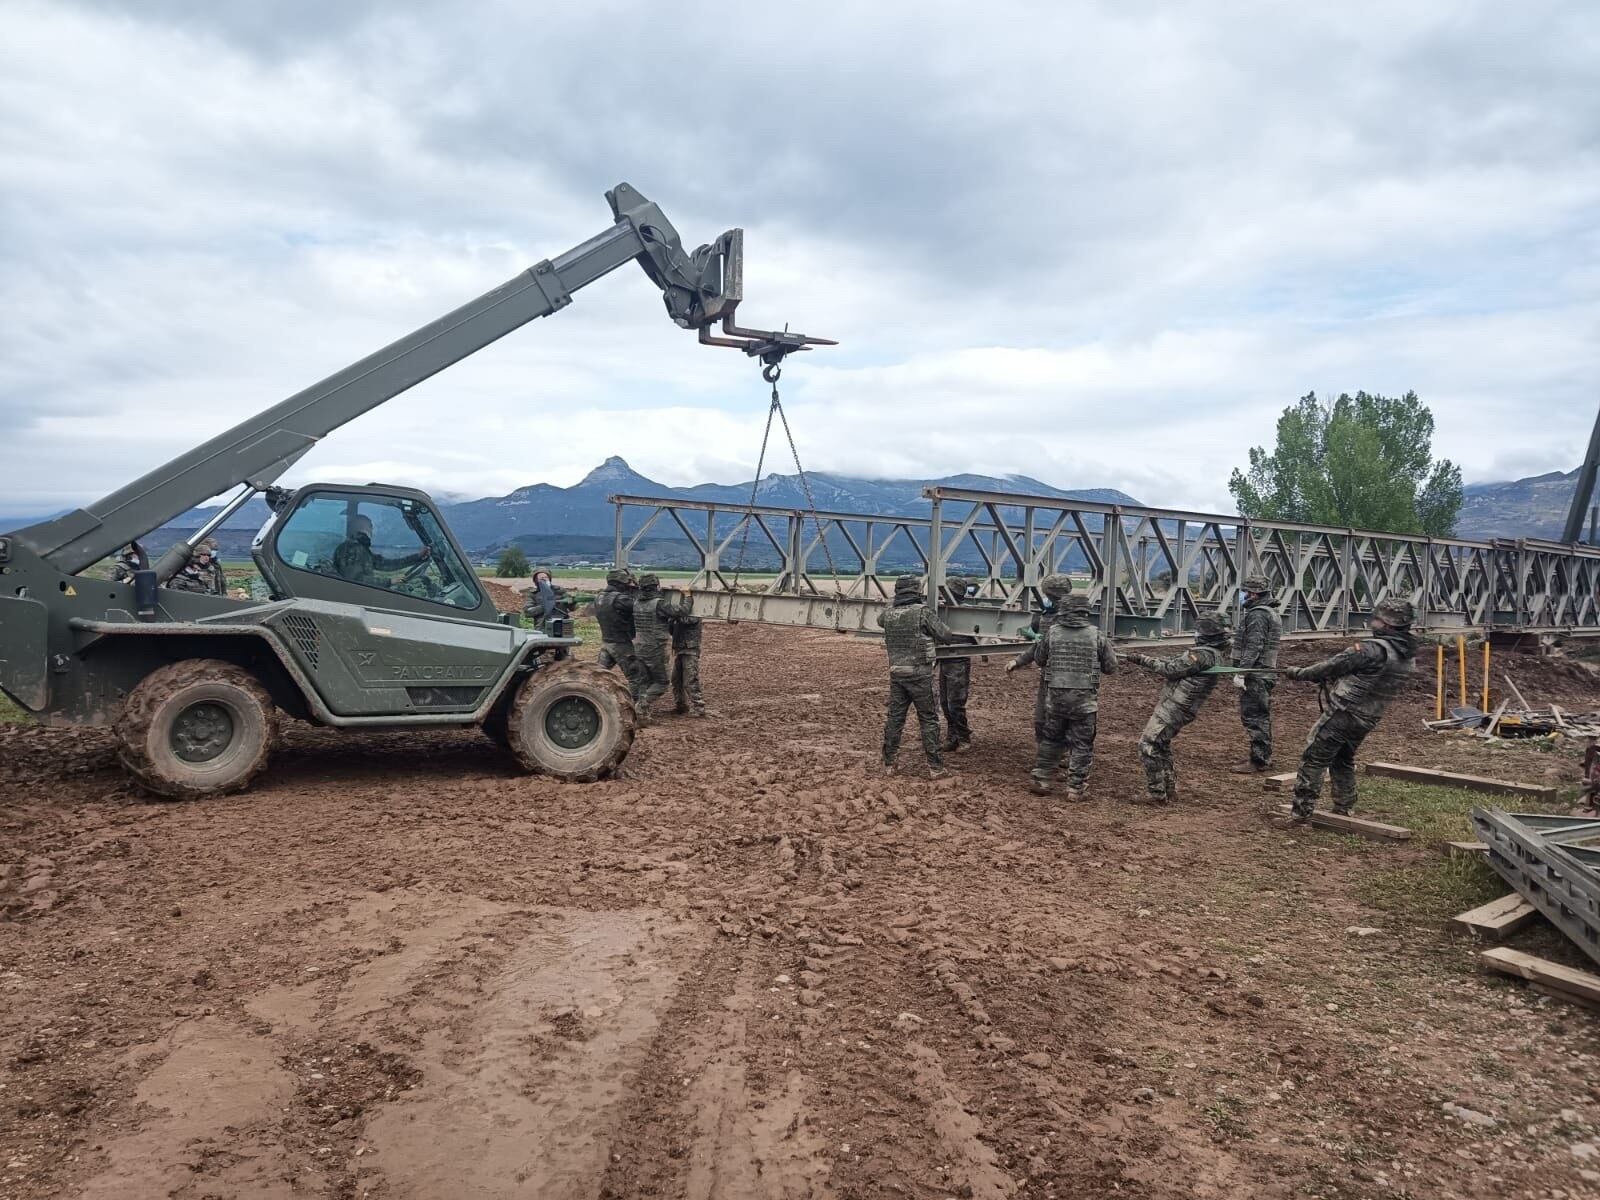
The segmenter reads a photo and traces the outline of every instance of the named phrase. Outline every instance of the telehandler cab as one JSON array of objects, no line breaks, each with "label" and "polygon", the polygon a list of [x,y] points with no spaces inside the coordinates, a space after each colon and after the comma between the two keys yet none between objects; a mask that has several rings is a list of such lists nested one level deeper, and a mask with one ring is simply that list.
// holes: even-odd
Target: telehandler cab
[{"label": "telehandler cab", "polygon": [[[279,735],[280,713],[336,729],[391,729],[480,725],[526,769],[573,781],[594,781],[618,768],[634,739],[635,711],[620,677],[573,661],[571,635],[524,630],[498,612],[428,495],[405,487],[311,483],[288,492],[274,482],[326,434],[530,321],[566,307],[575,291],[634,259],[661,290],[670,317],[706,344],[740,348],[774,372],[785,356],[829,340],[735,325],[742,289],[742,230],[687,253],[660,209],[625,183],[607,193],[613,227],[233,428],[83,509],[0,536],[0,690],[50,725],[114,725],[122,764],[149,791],[175,799],[242,790],[264,769]],[[251,547],[271,600],[249,602],[167,588],[199,543],[257,493],[272,513]],[[81,572],[235,485],[241,488],[203,527],[151,565],[142,554],[131,582],[106,582]]]}]

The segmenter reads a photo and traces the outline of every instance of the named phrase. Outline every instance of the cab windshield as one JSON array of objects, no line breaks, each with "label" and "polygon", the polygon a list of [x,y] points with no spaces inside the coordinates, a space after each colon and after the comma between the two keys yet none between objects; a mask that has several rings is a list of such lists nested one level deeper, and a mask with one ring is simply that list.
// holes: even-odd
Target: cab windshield
[{"label": "cab windshield", "polygon": [[277,537],[277,555],[287,566],[365,586],[466,609],[478,608],[481,600],[474,573],[461,561],[432,509],[412,499],[373,495],[319,492],[302,499],[284,523]]}]

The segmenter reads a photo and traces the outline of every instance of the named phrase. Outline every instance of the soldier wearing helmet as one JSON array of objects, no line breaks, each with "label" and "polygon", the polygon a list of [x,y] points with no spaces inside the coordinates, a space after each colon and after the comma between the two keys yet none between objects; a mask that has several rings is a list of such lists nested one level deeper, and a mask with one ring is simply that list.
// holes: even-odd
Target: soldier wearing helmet
[{"label": "soldier wearing helmet", "polygon": [[[971,746],[972,733],[967,710],[970,698],[972,660],[966,657],[939,659],[937,675],[937,694],[945,725],[945,737],[941,747],[942,751],[963,753]],[[976,582],[960,577],[953,577],[947,581],[948,588],[958,604],[975,597],[978,591]],[[976,644],[976,638],[957,634],[955,640],[961,644]]]},{"label": "soldier wearing helmet", "polygon": [[432,553],[431,547],[425,545],[416,553],[396,558],[390,558],[376,552],[372,547],[374,525],[370,516],[359,514],[350,518],[345,539],[334,551],[333,560],[334,572],[343,579],[371,586],[389,588],[392,584],[377,573],[408,569],[430,558]]},{"label": "soldier wearing helmet", "polygon": [[[1058,618],[1060,610],[1059,601],[1072,591],[1072,581],[1069,575],[1053,573],[1040,582],[1040,590],[1042,597],[1042,606],[1033,616],[1028,633],[1032,635],[1033,644],[1019,653],[1007,668],[1007,672],[1036,663],[1035,654],[1050,628]],[[1041,672],[1037,688],[1033,722],[1036,743],[1043,739],[1048,691],[1046,675]]]},{"label": "soldier wearing helmet", "polygon": [[922,743],[931,778],[945,778],[933,681],[937,643],[953,642],[957,637],[924,603],[922,583],[917,577],[905,576],[896,581],[892,606],[878,615],[878,623],[883,629],[890,670],[890,688],[882,748],[883,767],[887,775],[896,773],[895,762],[909,709],[916,708]]},{"label": "soldier wearing helmet", "polygon": [[1207,673],[1226,662],[1231,640],[1226,623],[1218,613],[1204,613],[1196,620],[1196,646],[1181,654],[1161,659],[1141,653],[1126,654],[1126,659],[1155,673],[1165,681],[1154,711],[1141,734],[1138,750],[1147,774],[1148,793],[1151,803],[1165,804],[1176,798],[1176,775],[1171,744],[1184,727],[1196,719],[1203,704],[1215,688],[1220,676]]},{"label": "soldier wearing helmet", "polygon": [[[1032,660],[1040,666],[1049,688],[1043,734],[1039,741],[1032,776],[1032,789],[1042,796],[1050,793],[1055,775],[1063,757],[1067,757],[1067,798],[1076,799],[1084,795],[1092,763],[1096,733],[1100,675],[1114,673],[1118,661],[1110,641],[1091,625],[1087,595],[1060,593],[1065,576],[1050,576],[1042,585],[1060,595],[1060,614],[1045,636],[1031,646]],[[1020,664],[1015,661],[1007,666],[1008,673]]]},{"label": "soldier wearing helmet", "polygon": [[227,591],[225,572],[220,559],[220,547],[215,538],[207,538],[195,548],[195,563],[211,594],[225,595]]},{"label": "soldier wearing helmet", "polygon": [[118,558],[112,569],[112,581],[120,583],[131,583],[136,572],[144,567],[141,562],[144,556],[142,549],[137,543],[131,543],[119,552]]},{"label": "soldier wearing helmet", "polygon": [[672,622],[691,614],[687,603],[673,599],[675,593],[662,593],[658,575],[646,573],[640,577],[632,606],[635,628],[634,649],[639,665],[640,686],[636,700],[642,717],[649,719],[653,704],[672,686],[668,653],[672,634]]},{"label": "soldier wearing helmet", "polygon": [[637,701],[643,682],[642,671],[634,650],[636,627],[633,612],[634,595],[638,587],[631,572],[625,568],[613,568],[607,572],[605,588],[595,600],[596,617],[600,628],[601,647],[598,660],[603,669],[618,668],[627,680],[630,691]]},{"label": "soldier wearing helmet", "polygon": [[1385,600],[1375,607],[1371,623],[1372,635],[1350,649],[1310,666],[1288,669],[1281,673],[1288,679],[1319,682],[1326,686],[1325,710],[1311,731],[1296,778],[1292,811],[1296,822],[1308,822],[1320,795],[1325,774],[1331,776],[1334,812],[1348,816],[1357,802],[1356,754],[1362,743],[1415,672],[1416,638],[1410,629],[1414,619],[1414,607],[1406,600]]},{"label": "soldier wearing helmet", "polygon": [[1271,701],[1274,678],[1269,672],[1276,668],[1283,621],[1273,606],[1271,583],[1262,575],[1251,575],[1242,580],[1240,600],[1242,612],[1233,645],[1233,666],[1264,673],[1234,676],[1235,686],[1240,689],[1239,702],[1241,721],[1249,737],[1249,759],[1234,768],[1235,774],[1263,773],[1271,767],[1273,748]]}]

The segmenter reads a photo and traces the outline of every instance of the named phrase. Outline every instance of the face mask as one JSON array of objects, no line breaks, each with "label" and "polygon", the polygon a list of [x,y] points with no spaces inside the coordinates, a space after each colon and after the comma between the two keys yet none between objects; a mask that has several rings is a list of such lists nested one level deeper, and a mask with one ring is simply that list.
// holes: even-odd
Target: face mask
[{"label": "face mask", "polygon": [[1238,594],[1238,601],[1243,605],[1249,602],[1250,593],[1241,589]]}]

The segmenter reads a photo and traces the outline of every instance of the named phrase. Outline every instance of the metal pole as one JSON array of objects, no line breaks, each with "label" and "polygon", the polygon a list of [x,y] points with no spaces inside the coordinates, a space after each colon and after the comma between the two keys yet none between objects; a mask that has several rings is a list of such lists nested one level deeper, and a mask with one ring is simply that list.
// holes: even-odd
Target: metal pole
[{"label": "metal pole", "polygon": [[1491,652],[1490,638],[1485,632],[1483,646],[1482,697],[1480,706],[1484,712],[1490,711],[1490,686]]},{"label": "metal pole", "polygon": [[1584,462],[1579,472],[1562,539],[1566,543],[1576,543],[1582,536],[1582,518],[1585,508],[1590,506],[1596,481],[1597,468],[1600,468],[1600,412],[1597,416]]},{"label": "metal pole", "polygon": [[624,506],[620,504],[615,504],[615,535],[613,564],[617,568],[622,568],[626,566],[626,550],[624,540],[624,527],[623,516]]},{"label": "metal pole", "polygon": [[940,611],[940,589],[943,583],[942,516],[942,502],[936,495],[931,501],[931,524],[929,534],[929,575],[928,584],[929,602],[935,615]]}]

